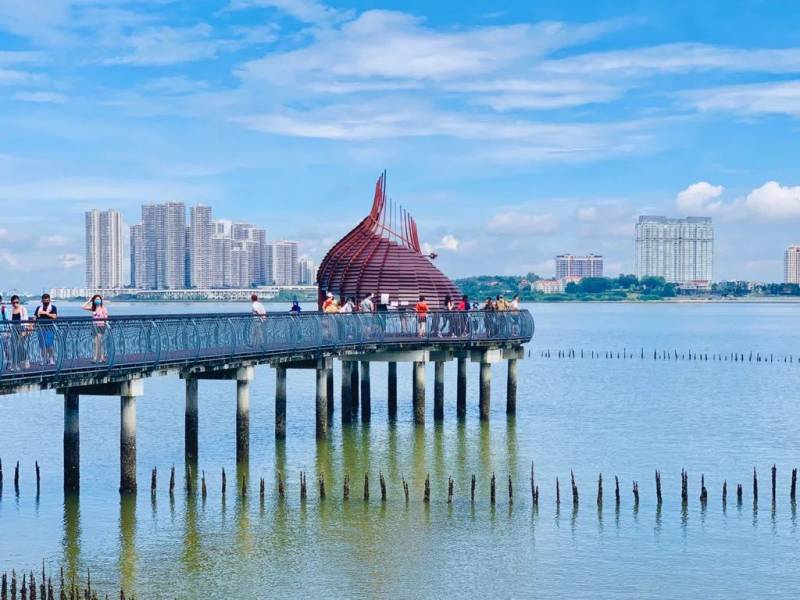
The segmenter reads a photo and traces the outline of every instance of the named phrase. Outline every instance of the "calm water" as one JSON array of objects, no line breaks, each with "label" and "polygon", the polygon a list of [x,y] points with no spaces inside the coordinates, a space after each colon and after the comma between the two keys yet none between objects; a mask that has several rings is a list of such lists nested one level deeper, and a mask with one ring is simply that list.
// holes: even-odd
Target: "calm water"
[{"label": "calm water", "polygon": [[[0,398],[0,450],[6,481],[0,503],[0,570],[48,564],[86,573],[108,591],[121,583],[139,597],[344,597],[511,597],[684,598],[795,597],[799,584],[797,515],[788,498],[790,469],[800,463],[799,364],[547,359],[538,358],[538,350],[573,347],[588,350],[691,349],[698,352],[756,351],[798,355],[798,305],[697,305],[541,304],[532,306],[538,327],[530,359],[519,363],[518,416],[509,421],[504,414],[505,364],[494,367],[492,421],[481,426],[477,411],[477,365],[470,365],[468,418],[462,425],[455,420],[455,363],[447,365],[445,422],[432,424],[432,366],[428,373],[428,423],[422,430],[412,426],[410,366],[399,365],[399,419],[393,426],[386,422],[386,365],[372,366],[373,415],[371,426],[341,429],[338,398],[339,370],[336,364],[337,404],[329,443],[314,441],[314,379],[312,371],[289,371],[286,443],[277,445],[273,436],[274,375],[268,367],[258,367],[251,393],[251,450],[248,497],[235,492],[235,388],[232,382],[200,382],[200,465],[208,477],[208,498],[167,493],[169,469],[175,463],[183,487],[183,384],[175,375],[145,381],[145,396],[138,400],[138,498],[121,502],[118,492],[119,404],[114,398],[81,397],[82,490],[79,499],[64,499],[61,489],[62,399],[51,392]],[[534,459],[542,496],[538,512],[531,508],[528,476]],[[655,504],[653,468],[662,469],[665,501],[660,513]],[[689,508],[680,508],[680,468],[690,471]],[[574,512],[569,495],[569,470],[574,469],[581,494],[580,509]],[[114,312],[167,312],[162,305],[116,305]],[[773,510],[769,493],[769,466],[778,467],[778,502]],[[604,509],[598,512],[595,501],[597,474],[602,471],[606,483]],[[760,504],[754,510],[751,495],[753,465],[760,471]],[[159,468],[159,491],[153,502],[148,490],[150,468]],[[703,511],[698,500],[701,473],[705,473],[710,502]],[[13,463],[21,461],[21,496],[13,496]],[[43,466],[41,498],[35,499],[34,459]],[[309,500],[299,500],[299,472],[308,472]],[[613,475],[622,481],[622,504],[616,513],[613,498]],[[287,477],[287,499],[276,500],[277,472]],[[319,473],[325,476],[329,498],[320,503],[315,485]],[[351,500],[342,501],[341,486],[345,472],[353,477]],[[489,506],[489,480],[493,471],[498,476],[498,501]],[[641,484],[641,504],[635,512],[630,489],[634,478]],[[380,504],[378,472],[386,477],[390,501]],[[432,477],[431,505],[421,502],[426,473]],[[364,472],[370,473],[371,497],[367,504],[361,499]],[[177,305],[168,312],[208,311],[209,305]],[[469,479],[474,472],[478,483],[476,503],[469,503]],[[226,500],[220,494],[220,470],[230,473]],[[723,479],[730,485],[727,511],[723,511],[720,498]],[[258,478],[266,478],[268,495],[262,505],[258,497]],[[454,504],[446,504],[448,475],[455,479]],[[735,485],[745,483],[745,504],[736,507]],[[561,478],[562,507],[555,509],[555,477]],[[516,487],[513,507],[508,502],[507,479],[510,473]],[[401,478],[410,482],[411,503],[403,502]]]}]

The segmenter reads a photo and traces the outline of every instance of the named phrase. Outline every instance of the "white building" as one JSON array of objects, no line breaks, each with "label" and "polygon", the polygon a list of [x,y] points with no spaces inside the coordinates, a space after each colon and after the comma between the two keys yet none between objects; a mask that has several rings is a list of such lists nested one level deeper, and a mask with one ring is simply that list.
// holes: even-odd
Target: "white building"
[{"label": "white building", "polygon": [[312,285],[316,283],[316,266],[314,261],[307,257],[301,257],[299,260],[299,285]]},{"label": "white building", "polygon": [[533,290],[540,293],[545,294],[563,293],[565,289],[564,281],[559,279],[553,279],[549,280],[539,279],[532,284]]},{"label": "white building", "polygon": [[[143,259],[143,269],[137,269],[135,285],[144,289],[182,289],[186,282],[186,218],[185,205],[176,201],[164,204],[151,204],[142,206],[142,216],[141,231],[133,229],[138,226],[132,227],[132,235],[140,236]],[[137,260],[132,253],[132,263]],[[134,253],[134,244],[130,250]],[[141,270],[142,277],[138,277]]]},{"label": "white building", "polygon": [[711,217],[690,217],[683,219],[674,219],[658,216],[640,216],[636,228],[636,238],[635,261],[637,277],[656,276],[662,277],[668,282],[683,284],[690,283],[710,283],[713,279],[713,255],[714,231]]},{"label": "white building", "polygon": [[583,256],[576,256],[569,254],[555,256],[555,279],[561,279],[568,277],[603,277],[603,257],[600,255],[590,254]]},{"label": "white building", "polygon": [[190,221],[187,252],[188,256],[189,286],[195,288],[211,288],[214,273],[212,266],[212,209],[208,206],[199,204],[190,208]]},{"label": "white building", "polygon": [[274,284],[278,286],[290,286],[298,284],[299,277],[298,246],[297,242],[284,240],[272,242],[273,254],[272,258],[273,266],[273,276]]},{"label": "white building", "polygon": [[784,257],[784,282],[787,283],[800,284],[800,245],[791,245],[785,250]]},{"label": "white building", "polygon": [[115,210],[102,211],[94,209],[85,213],[85,250],[86,284],[87,288],[117,288],[122,286],[123,280],[123,223],[121,214]]}]

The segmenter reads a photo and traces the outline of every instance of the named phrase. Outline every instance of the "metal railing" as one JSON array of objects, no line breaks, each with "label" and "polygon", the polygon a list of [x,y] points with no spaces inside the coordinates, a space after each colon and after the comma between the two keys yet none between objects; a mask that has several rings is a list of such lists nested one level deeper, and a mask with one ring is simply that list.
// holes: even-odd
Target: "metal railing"
[{"label": "metal railing", "polygon": [[257,316],[246,314],[212,314],[115,317],[100,321],[89,318],[60,318],[56,321],[0,322],[0,382],[57,375],[62,373],[99,371],[128,367],[156,368],[160,366],[187,364],[216,359],[256,357],[343,347],[356,347],[395,343],[425,345],[435,342],[461,343],[482,342],[527,342],[533,337],[535,321],[527,310],[513,311],[461,311],[432,312],[422,317],[410,311],[337,314],[310,313]]}]

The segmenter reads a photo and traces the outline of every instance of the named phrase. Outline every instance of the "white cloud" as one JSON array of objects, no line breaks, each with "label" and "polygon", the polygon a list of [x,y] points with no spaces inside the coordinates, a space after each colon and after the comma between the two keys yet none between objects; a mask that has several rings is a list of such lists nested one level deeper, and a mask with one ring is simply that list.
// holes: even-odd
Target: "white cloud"
[{"label": "white cloud", "polygon": [[315,0],[232,0],[229,6],[229,10],[238,10],[259,7],[276,9],[302,22],[309,23],[322,23],[332,21],[341,18],[349,13],[335,9]]},{"label": "white cloud", "polygon": [[691,185],[677,194],[676,201],[676,207],[678,211],[684,214],[694,216],[702,216],[719,211],[723,206],[722,201],[713,201],[723,193],[724,189],[721,185],[715,186],[705,181],[701,181]]},{"label": "white cloud", "polygon": [[39,92],[19,92],[14,94],[14,99],[26,102],[39,103],[45,103],[60,104],[64,103],[69,99],[63,94],[51,92],[37,91]]},{"label": "white cloud", "polygon": [[790,187],[781,185],[775,181],[769,181],[758,188],[750,192],[744,202],[745,207],[755,215],[766,220],[778,220],[786,218],[800,218],[800,186]]},{"label": "white cloud", "polygon": [[165,77],[149,80],[142,86],[145,91],[159,94],[174,95],[183,95],[203,91],[208,88],[208,83],[201,80],[192,79],[184,75],[177,75],[175,76]]},{"label": "white cloud", "polygon": [[589,222],[596,220],[597,216],[597,207],[592,206],[590,207],[582,207],[577,210],[577,217],[580,221]]},{"label": "white cloud", "polygon": [[41,74],[13,69],[4,69],[0,68],[0,86],[8,86],[29,85],[43,83],[47,78]]},{"label": "white cloud", "polygon": [[539,234],[545,234],[552,233],[558,230],[559,223],[556,217],[550,213],[544,213],[540,214],[523,212],[516,210],[509,210],[494,215],[488,222],[488,230],[493,233],[498,234],[520,235]]},{"label": "white cloud", "polygon": [[16,256],[12,253],[8,251],[0,249],[0,264],[4,264],[7,268],[13,269],[17,268],[19,262]]},{"label": "white cloud", "polygon": [[40,238],[37,243],[37,247],[44,248],[54,247],[58,247],[66,245],[69,241],[67,237],[63,235],[56,234],[45,236]]},{"label": "white cloud", "polygon": [[694,107],[702,111],[723,111],[746,114],[785,114],[800,118],[800,81],[796,80],[787,81],[728,86],[706,89],[682,95]]},{"label": "white cloud", "polygon": [[212,36],[213,30],[208,24],[201,23],[194,26],[177,28],[168,26],[149,27],[138,31],[123,39],[121,44],[128,50],[124,54],[102,60],[102,64],[153,65],[168,65],[213,58],[220,48],[221,42]]},{"label": "white cloud", "polygon": [[439,251],[457,252],[461,246],[461,241],[452,234],[445,234],[437,243],[423,243],[422,245],[423,253],[428,254]]},{"label": "white cloud", "polygon": [[64,268],[72,268],[82,264],[82,258],[77,254],[72,253],[68,253],[57,256],[58,260]]},{"label": "white cloud", "polygon": [[0,241],[4,240],[8,238],[9,234],[8,230],[4,228],[0,228]]}]

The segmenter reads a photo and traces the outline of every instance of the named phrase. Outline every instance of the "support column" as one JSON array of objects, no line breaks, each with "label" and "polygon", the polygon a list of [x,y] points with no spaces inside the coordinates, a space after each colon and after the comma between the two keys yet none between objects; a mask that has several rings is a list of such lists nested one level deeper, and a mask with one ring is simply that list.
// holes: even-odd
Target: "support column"
[{"label": "support column", "polygon": [[419,361],[413,362],[413,404],[414,422],[418,425],[424,425],[425,421],[425,362]]},{"label": "support column", "polygon": [[237,404],[236,421],[236,453],[237,463],[249,462],[249,420],[250,408],[249,387],[254,375],[254,367],[242,367],[237,370],[236,377]]},{"label": "support column", "polygon": [[351,361],[351,414],[353,420],[357,420],[359,411],[359,398],[360,394],[359,375],[359,365],[358,361]]},{"label": "support column", "polygon": [[275,400],[275,435],[276,439],[285,439],[286,435],[286,368],[283,366],[277,366],[275,370],[276,385]]},{"label": "support column", "polygon": [[435,367],[434,392],[434,421],[443,420],[444,416],[444,369],[445,363],[442,361],[437,361],[434,363]]},{"label": "support column", "polygon": [[506,411],[507,415],[514,415],[516,411],[517,383],[517,359],[512,358],[507,361],[508,368],[507,379],[507,400]]},{"label": "support column", "polygon": [[327,369],[318,367],[316,370],[316,439],[324,439],[327,434],[327,417],[328,413],[327,384]]},{"label": "support column", "polygon": [[341,360],[341,404],[342,424],[351,423],[352,381],[350,363],[347,361]]},{"label": "support column", "polygon": [[120,430],[120,493],[135,493],[137,489],[136,474],[136,395],[121,395]]},{"label": "support column", "polygon": [[185,378],[185,461],[187,465],[192,464],[197,464],[199,454],[198,433],[199,412],[198,403],[198,379],[190,376]]},{"label": "support column", "polygon": [[64,423],[63,446],[63,483],[65,492],[78,492],[80,487],[80,444],[79,421],[79,396],[77,392],[67,390],[64,395]]},{"label": "support column", "polygon": [[467,363],[466,358],[457,358],[457,404],[456,408],[457,418],[464,419],[466,415],[467,378]]},{"label": "support column", "polygon": [[361,370],[360,378],[361,404],[361,418],[362,422],[369,422],[371,418],[371,393],[370,370],[370,363],[367,361],[362,361],[360,366]]},{"label": "support column", "polygon": [[332,367],[326,369],[327,377],[327,411],[330,418],[334,413],[334,375],[333,371]]},{"label": "support column", "polygon": [[395,420],[397,416],[397,362],[388,362],[388,416],[390,420]]},{"label": "support column", "polygon": [[491,369],[492,367],[490,362],[480,362],[479,403],[479,408],[480,420],[488,420],[489,418],[491,398]]}]

